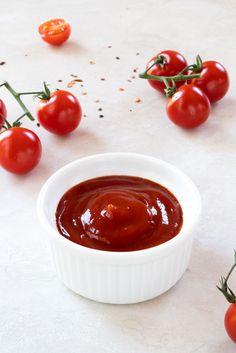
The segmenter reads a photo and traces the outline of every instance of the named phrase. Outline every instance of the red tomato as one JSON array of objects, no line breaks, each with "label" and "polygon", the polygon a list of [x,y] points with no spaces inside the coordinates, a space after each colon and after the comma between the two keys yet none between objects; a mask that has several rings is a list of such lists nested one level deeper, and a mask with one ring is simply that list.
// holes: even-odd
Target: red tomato
[{"label": "red tomato", "polygon": [[225,323],[225,328],[230,338],[236,343],[236,303],[232,303],[234,304],[231,304],[225,314],[224,325]]},{"label": "red tomato", "polygon": [[5,169],[10,172],[17,174],[23,174],[27,173],[33,169],[38,163],[40,159],[42,150],[41,143],[37,135],[32,131],[28,129],[19,127],[14,127],[4,131],[0,135],[0,165]]},{"label": "red tomato", "polygon": [[0,131],[1,129],[4,124],[7,114],[6,107],[3,101],[0,98]]},{"label": "red tomato", "polygon": [[52,133],[59,135],[64,135],[69,133],[76,129],[80,122],[82,113],[80,104],[75,96],[71,93],[63,90],[59,90],[52,93],[49,100],[41,100],[37,111],[38,119],[42,126],[46,129]]},{"label": "red tomato", "polygon": [[[148,69],[148,74],[158,76],[172,76],[176,75],[181,71],[188,65],[186,59],[179,53],[175,51],[171,50],[167,50],[159,53],[147,63],[147,68],[151,66],[153,64],[157,57],[161,55],[165,57],[165,59],[166,63],[162,64],[157,64],[153,66],[149,71]],[[166,88],[164,83],[159,81],[152,80],[148,80],[148,81],[153,88],[161,92],[164,92],[165,87]],[[184,84],[183,80],[182,82],[176,82],[176,86],[179,87]]]},{"label": "red tomato", "polygon": [[201,71],[201,75],[200,78],[196,78],[192,80],[192,84],[200,88],[208,97],[211,103],[215,102],[223,98],[227,92],[229,88],[229,77],[227,72],[223,65],[215,61],[207,61],[203,63],[203,67]]},{"label": "red tomato", "polygon": [[209,100],[205,94],[197,87],[191,84],[187,84],[180,87],[168,101],[166,109],[169,117],[175,124],[183,128],[193,128],[198,126],[207,120],[210,112],[210,104]]},{"label": "red tomato", "polygon": [[39,33],[44,41],[52,45],[60,45],[66,41],[69,37],[71,32],[71,28],[69,24],[62,19],[54,19],[46,22],[40,25],[38,29]]}]

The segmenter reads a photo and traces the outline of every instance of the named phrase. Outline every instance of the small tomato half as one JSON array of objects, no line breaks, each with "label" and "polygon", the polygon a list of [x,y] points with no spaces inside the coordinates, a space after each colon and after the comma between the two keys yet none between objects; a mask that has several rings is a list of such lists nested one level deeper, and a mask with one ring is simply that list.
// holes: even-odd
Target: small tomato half
[{"label": "small tomato half", "polygon": [[45,22],[39,26],[38,30],[40,35],[43,40],[49,44],[57,46],[63,44],[69,37],[71,33],[71,28],[69,24],[65,20],[61,19],[54,19]]}]

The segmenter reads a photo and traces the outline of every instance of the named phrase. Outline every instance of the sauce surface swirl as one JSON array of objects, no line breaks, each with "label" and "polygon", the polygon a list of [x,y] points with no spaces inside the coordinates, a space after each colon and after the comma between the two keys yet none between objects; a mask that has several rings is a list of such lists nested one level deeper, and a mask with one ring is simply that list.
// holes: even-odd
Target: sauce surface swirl
[{"label": "sauce surface swirl", "polygon": [[132,176],[115,175],[95,178],[78,184],[67,191],[60,200],[56,212],[56,219],[57,227],[61,235],[76,243],[86,247],[108,251],[134,251],[153,247],[161,244],[169,240],[177,235],[182,227],[183,219],[183,215],[181,206],[176,198],[171,192],[161,185],[150,180]]}]

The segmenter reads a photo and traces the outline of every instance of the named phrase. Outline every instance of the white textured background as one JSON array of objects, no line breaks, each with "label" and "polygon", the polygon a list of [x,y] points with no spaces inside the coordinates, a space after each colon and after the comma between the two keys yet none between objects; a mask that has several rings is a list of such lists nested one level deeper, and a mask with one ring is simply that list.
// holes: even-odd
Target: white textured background
[{"label": "white textured background", "polygon": [[[92,353],[195,353],[235,352],[235,345],[229,341],[223,327],[223,316],[228,304],[214,286],[221,274],[225,274],[233,260],[233,250],[236,246],[236,157],[236,135],[235,66],[236,2],[211,0],[189,1],[148,0],[112,1],[105,0],[33,1],[28,0],[18,1],[1,1],[0,20],[0,61],[6,61],[5,65],[0,67],[1,81],[7,80],[18,90],[33,90],[41,88],[43,79],[51,84],[50,88],[64,88],[71,79],[70,74],[76,74],[84,80],[84,88],[77,84],[70,90],[78,96],[86,115],[77,131],[63,139],[51,135],[31,123],[27,124],[37,131],[43,143],[44,151],[41,164],[28,176],[16,177],[0,169],[0,353]],[[77,158],[95,153],[111,151],[125,151],[146,153],[171,162],[189,175],[199,188],[203,202],[203,213],[200,225],[195,233],[195,241],[190,266],[183,278],[171,291],[150,302],[128,306],[115,306],[99,304],[82,298],[69,291],[57,280],[47,247],[35,211],[36,199],[41,186],[50,175],[60,167]],[[136,67],[142,71],[149,58],[162,49],[173,49],[181,51],[191,63],[198,52],[204,59],[214,59],[223,63],[228,69],[231,79],[231,88],[226,98],[214,106],[209,122],[194,131],[183,131],[170,123],[165,114],[165,100],[145,82],[136,78],[132,83],[127,82]],[[59,48],[51,48],[39,39],[36,27],[45,20],[56,17],[64,17],[72,24],[72,36],[67,44]],[[0,96],[7,104],[10,121],[21,113],[14,100],[1,87]],[[26,101],[33,111],[36,105],[27,97]],[[141,97],[141,103],[134,103],[134,97]],[[96,61],[94,65],[89,64],[90,59]],[[236,286],[235,275],[231,285]],[[100,103],[93,102],[99,97]],[[100,81],[103,76],[107,81]],[[97,111],[102,106],[103,112]]]}]

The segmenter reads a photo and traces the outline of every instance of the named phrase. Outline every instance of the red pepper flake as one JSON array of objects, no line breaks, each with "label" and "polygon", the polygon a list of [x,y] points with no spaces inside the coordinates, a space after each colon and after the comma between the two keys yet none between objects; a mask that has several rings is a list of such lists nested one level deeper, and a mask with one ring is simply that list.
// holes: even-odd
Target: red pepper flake
[{"label": "red pepper flake", "polygon": [[70,88],[74,86],[75,84],[74,80],[70,81],[68,84],[67,82],[67,87]]},{"label": "red pepper flake", "polygon": [[71,88],[72,87],[78,82],[83,82],[83,80],[79,79],[75,79],[71,81],[67,84],[67,87]]},{"label": "red pepper flake", "polygon": [[6,63],[7,62],[3,61],[1,62],[0,63],[1,67],[2,66],[6,64]]}]

